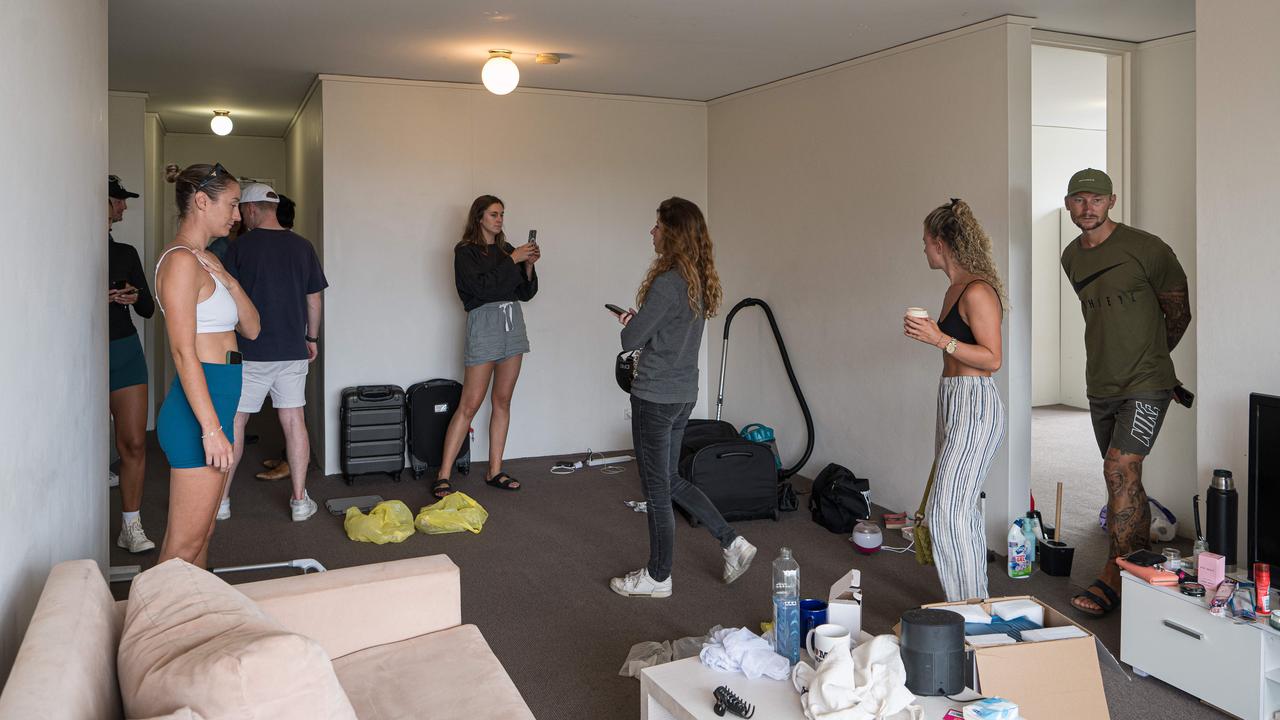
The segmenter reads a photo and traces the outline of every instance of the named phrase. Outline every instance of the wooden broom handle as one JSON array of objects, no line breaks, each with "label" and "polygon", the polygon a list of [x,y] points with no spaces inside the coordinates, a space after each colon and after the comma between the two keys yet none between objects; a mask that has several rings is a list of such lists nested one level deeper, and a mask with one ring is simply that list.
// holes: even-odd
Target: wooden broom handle
[{"label": "wooden broom handle", "polygon": [[1063,482],[1057,482],[1057,491],[1055,515],[1055,540],[1060,543],[1064,543],[1061,522],[1063,487]]}]

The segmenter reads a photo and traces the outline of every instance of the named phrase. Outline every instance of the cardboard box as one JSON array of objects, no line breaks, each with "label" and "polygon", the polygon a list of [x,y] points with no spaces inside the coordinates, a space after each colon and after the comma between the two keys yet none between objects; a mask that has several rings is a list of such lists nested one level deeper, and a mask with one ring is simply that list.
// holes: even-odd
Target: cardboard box
[{"label": "cardboard box", "polygon": [[861,630],[862,591],[860,585],[860,571],[855,569],[847,573],[831,586],[828,603],[828,622],[842,626],[849,630],[851,638],[858,638]]},{"label": "cardboard box", "polygon": [[974,658],[974,690],[988,696],[1002,697],[1018,704],[1021,716],[1038,720],[1078,720],[1085,717],[1093,720],[1110,718],[1099,665],[1095,637],[1070,619],[1031,596],[1013,596],[980,601],[932,604],[925,607],[945,609],[949,606],[980,604],[989,613],[992,603],[1024,599],[1030,600],[1044,607],[1045,627],[1075,626],[1085,633],[1085,637],[985,647],[965,646]]}]

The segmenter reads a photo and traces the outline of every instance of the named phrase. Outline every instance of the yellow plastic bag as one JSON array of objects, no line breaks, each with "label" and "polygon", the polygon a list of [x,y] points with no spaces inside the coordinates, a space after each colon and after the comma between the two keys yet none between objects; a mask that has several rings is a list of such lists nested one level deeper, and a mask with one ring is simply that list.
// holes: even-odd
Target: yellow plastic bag
[{"label": "yellow plastic bag", "polygon": [[430,505],[422,508],[415,520],[415,525],[418,530],[426,534],[440,534],[464,531],[479,533],[488,517],[487,511],[477,502],[463,492],[455,492]]},{"label": "yellow plastic bag", "polygon": [[397,500],[379,502],[367,515],[355,507],[347,508],[344,524],[344,529],[351,540],[361,542],[371,542],[377,544],[400,543],[415,533],[411,510],[401,501]]}]

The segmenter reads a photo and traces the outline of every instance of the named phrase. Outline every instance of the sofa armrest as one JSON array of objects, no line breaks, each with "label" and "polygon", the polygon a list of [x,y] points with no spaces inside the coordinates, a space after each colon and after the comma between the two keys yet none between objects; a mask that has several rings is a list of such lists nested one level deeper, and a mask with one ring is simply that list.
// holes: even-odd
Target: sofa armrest
[{"label": "sofa armrest", "polygon": [[335,659],[360,650],[400,641],[459,625],[461,621],[460,577],[458,567],[445,555],[433,555],[236,585],[235,588],[257,603],[261,609],[291,631],[314,639]]}]

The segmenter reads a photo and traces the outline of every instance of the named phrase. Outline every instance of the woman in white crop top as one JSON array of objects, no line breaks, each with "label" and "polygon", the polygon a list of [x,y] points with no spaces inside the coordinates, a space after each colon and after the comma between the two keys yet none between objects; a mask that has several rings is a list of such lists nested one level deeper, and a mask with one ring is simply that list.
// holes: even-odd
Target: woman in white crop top
[{"label": "woman in white crop top", "polygon": [[260,327],[258,312],[239,284],[206,248],[214,238],[225,236],[238,218],[240,187],[236,178],[220,165],[201,164],[179,171],[175,165],[166,168],[169,181],[174,182],[180,224],[174,241],[162,253],[156,269],[157,300],[164,315],[169,344],[178,374],[169,390],[157,420],[157,436],[172,468],[168,524],[158,563],[177,556],[200,567],[206,567],[208,546],[232,457],[232,422],[242,386],[236,332],[250,339],[257,337]]}]

